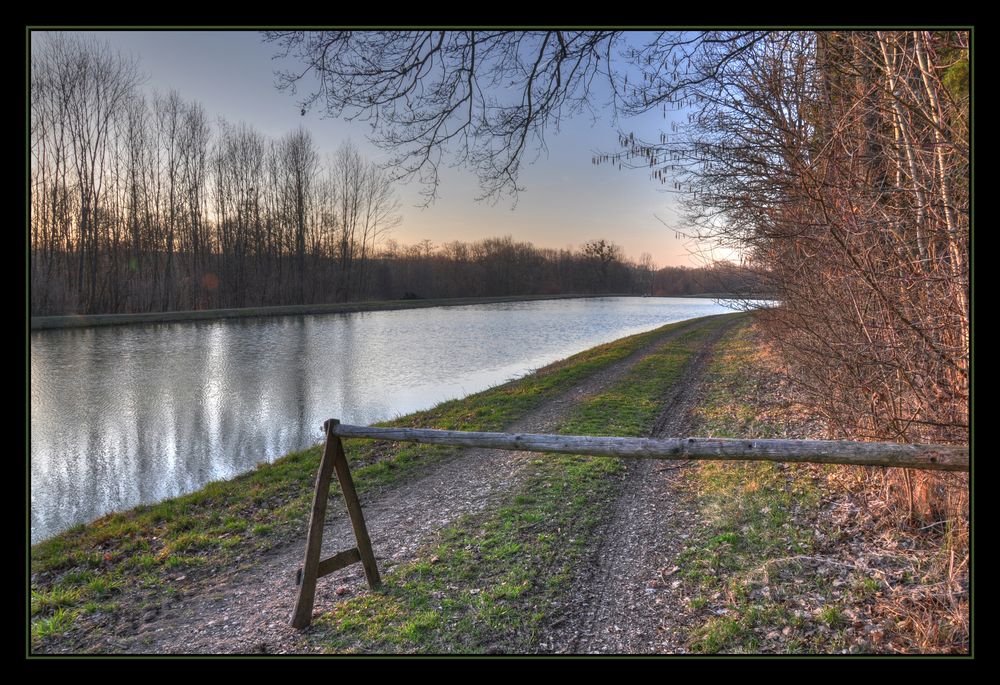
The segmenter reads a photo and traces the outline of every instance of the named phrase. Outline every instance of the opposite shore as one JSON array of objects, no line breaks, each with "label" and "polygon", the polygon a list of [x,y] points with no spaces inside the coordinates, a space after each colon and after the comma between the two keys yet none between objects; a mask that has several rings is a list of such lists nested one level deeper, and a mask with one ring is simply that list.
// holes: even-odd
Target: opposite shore
[{"label": "opposite shore", "polygon": [[[661,297],[611,293],[598,294],[565,294],[419,299],[408,299],[338,303],[239,308],[126,314],[80,314],[57,316],[30,316],[30,330],[40,330],[123,325],[142,323],[166,323],[239,318],[306,315],[398,310],[422,308],[552,300],[615,297]],[[744,297],[736,295],[710,293],[704,294],[662,296],[671,298],[726,299]]]},{"label": "opposite shore", "polygon": [[621,295],[558,294],[546,295],[385,300],[377,301],[258,307],[124,314],[103,314],[30,317],[30,330],[38,330],[123,325],[138,323],[160,323],[239,318],[305,315],[377,311],[529,301],[602,297],[616,297]]}]

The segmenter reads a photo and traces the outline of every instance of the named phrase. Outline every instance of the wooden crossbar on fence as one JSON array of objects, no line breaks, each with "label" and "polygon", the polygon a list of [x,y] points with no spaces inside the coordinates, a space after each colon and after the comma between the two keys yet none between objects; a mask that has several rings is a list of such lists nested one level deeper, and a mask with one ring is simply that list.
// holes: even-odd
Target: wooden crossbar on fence
[{"label": "wooden crossbar on fence", "polygon": [[966,446],[808,440],[693,438],[641,438],[471,432],[425,429],[367,427],[339,424],[334,427],[333,435],[346,438],[363,438],[470,447],[493,448],[512,450],[671,460],[763,460],[767,461],[829,463],[955,471],[969,470],[968,450]]},{"label": "wooden crossbar on fence", "polygon": [[[641,438],[454,431],[430,429],[369,427],[346,425],[333,418],[324,424],[327,440],[317,478],[303,567],[298,571],[299,595],[291,622],[294,627],[303,628],[310,623],[317,579],[354,563],[362,562],[370,588],[379,588],[380,580],[369,537],[340,438],[357,438],[524,451],[670,460],[755,460],[801,463],[824,463],[952,471],[969,471],[969,448],[965,446],[841,441],[701,438]],[[358,546],[323,560],[319,558],[327,500],[333,469],[338,474]]]}]

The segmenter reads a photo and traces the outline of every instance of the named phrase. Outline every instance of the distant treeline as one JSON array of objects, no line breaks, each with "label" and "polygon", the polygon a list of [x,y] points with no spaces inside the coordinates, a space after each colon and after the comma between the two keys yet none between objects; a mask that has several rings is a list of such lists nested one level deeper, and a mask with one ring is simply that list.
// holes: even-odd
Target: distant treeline
[{"label": "distant treeline", "polygon": [[634,262],[609,240],[590,240],[580,251],[544,249],[506,237],[466,243],[399,245],[384,238],[399,221],[398,202],[391,178],[348,143],[324,159],[307,131],[300,129],[273,141],[249,126],[219,119],[214,126],[200,103],[184,101],[176,92],[148,96],[138,88],[142,79],[137,64],[97,42],[61,33],[33,38],[31,70],[31,146],[30,307],[32,315],[123,313],[338,302],[372,299],[602,292],[676,295],[729,289],[710,277],[725,270],[669,268],[656,272],[649,254]]},{"label": "distant treeline", "polygon": [[[249,255],[237,267],[250,287],[227,287],[220,276],[235,265],[232,255],[210,254],[199,257],[186,253],[144,255],[145,273],[111,261],[111,255],[105,255],[101,272],[106,282],[109,274],[125,274],[123,282],[109,285],[109,292],[126,292],[120,303],[133,305],[105,309],[97,313],[127,313],[327,303],[348,301],[579,293],[584,294],[611,293],[665,296],[682,296],[709,293],[754,293],[757,280],[752,273],[725,263],[703,268],[667,267],[656,270],[648,256],[637,262],[625,257],[618,246],[602,240],[588,242],[580,251],[545,249],[506,236],[467,243],[458,241],[435,246],[428,240],[408,247],[387,239],[372,255],[354,260],[350,279],[344,277],[340,259],[308,252],[304,261],[305,289],[299,291],[297,272],[299,265],[292,254],[274,257]],[[32,316],[84,313],[82,309],[54,307],[53,303],[72,301],[74,282],[65,278],[66,268],[45,269],[49,255],[32,253]],[[171,307],[163,308],[157,293],[172,292]],[[54,256],[56,263],[72,264],[72,253]],[[174,283],[162,283],[169,263]],[[350,290],[341,288],[346,280],[353,284]],[[49,278],[37,278],[48,271]]]}]

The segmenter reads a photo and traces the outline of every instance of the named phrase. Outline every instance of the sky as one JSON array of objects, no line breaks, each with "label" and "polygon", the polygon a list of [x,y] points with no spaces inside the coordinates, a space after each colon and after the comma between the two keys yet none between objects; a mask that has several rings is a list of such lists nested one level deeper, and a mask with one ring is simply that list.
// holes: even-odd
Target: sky
[{"label": "sky", "polygon": [[[547,152],[527,154],[519,181],[526,190],[519,194],[515,208],[506,197],[493,204],[474,200],[480,192],[475,174],[466,169],[443,168],[436,202],[425,209],[417,180],[399,187],[402,221],[389,237],[404,245],[428,239],[437,244],[457,240],[467,241],[506,235],[543,247],[579,249],[587,240],[604,238],[620,244],[627,255],[637,260],[644,251],[651,254],[657,266],[704,264],[706,253],[675,234],[685,228],[669,194],[643,170],[618,170],[610,165],[592,165],[593,153],[617,151],[617,133],[608,115],[597,112],[603,117],[595,123],[587,114],[563,122],[559,132],[546,132]],[[87,31],[125,54],[134,55],[147,78],[144,88],[164,92],[175,89],[183,99],[199,101],[213,120],[220,116],[232,122],[244,121],[274,139],[302,125],[310,131],[322,154],[334,152],[344,140],[351,139],[368,159],[381,160],[385,155],[366,141],[367,124],[322,117],[317,108],[302,115],[297,98],[275,88],[275,70],[296,65],[274,59],[277,48],[252,31]],[[670,123],[658,113],[641,119],[623,120],[622,125],[645,139],[655,139]]]}]

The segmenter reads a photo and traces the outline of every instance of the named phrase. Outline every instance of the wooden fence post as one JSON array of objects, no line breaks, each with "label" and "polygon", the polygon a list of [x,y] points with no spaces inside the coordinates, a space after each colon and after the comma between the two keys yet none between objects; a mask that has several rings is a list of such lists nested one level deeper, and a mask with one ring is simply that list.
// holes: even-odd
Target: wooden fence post
[{"label": "wooden fence post", "polygon": [[341,440],[338,436],[331,436],[334,448],[334,465],[352,524],[362,565],[369,585],[372,590],[378,590],[381,585],[381,581],[362,510],[356,491]]},{"label": "wooden fence post", "polygon": [[[291,625],[299,630],[310,625],[315,598],[315,591],[318,578],[357,562],[361,561],[370,588],[377,591],[381,582],[362,512],[341,440],[332,430],[340,421],[332,418],[323,424],[327,437],[316,480],[312,509],[310,515],[303,566],[296,573],[296,581],[299,585],[299,593],[291,619]],[[355,535],[357,546],[320,561],[325,516],[331,479],[335,469],[345,500]]]}]

